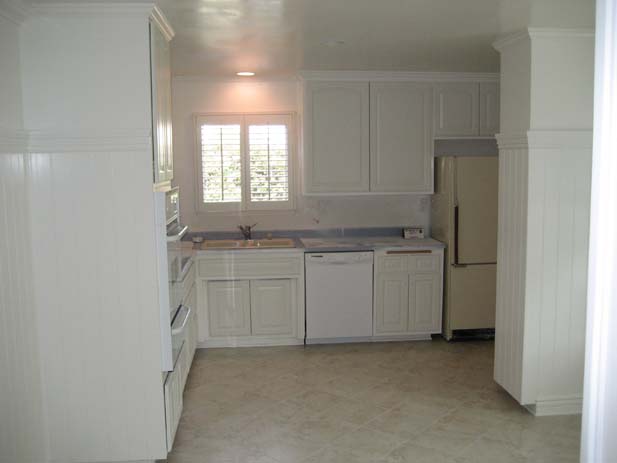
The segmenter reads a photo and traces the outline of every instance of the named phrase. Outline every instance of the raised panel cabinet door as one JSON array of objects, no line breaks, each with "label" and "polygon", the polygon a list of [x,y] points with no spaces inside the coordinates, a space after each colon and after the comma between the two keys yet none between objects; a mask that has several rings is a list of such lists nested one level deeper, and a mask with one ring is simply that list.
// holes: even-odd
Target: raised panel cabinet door
[{"label": "raised panel cabinet door", "polygon": [[480,91],[480,122],[479,127],[480,135],[485,136],[493,136],[499,132],[500,124],[500,85],[496,82],[494,83],[489,82],[485,83],[480,83],[479,93]]},{"label": "raised panel cabinet door", "polygon": [[306,193],[344,193],[369,191],[369,82],[333,82],[317,81],[305,83],[304,106],[304,153],[305,189]]},{"label": "raised panel cabinet door", "polygon": [[375,192],[432,193],[433,187],[433,137],[432,133],[433,115],[433,92],[431,84],[406,82],[376,82],[370,84],[371,109],[370,114],[370,189]]},{"label": "raised panel cabinet door", "polygon": [[441,306],[440,302],[441,282],[441,273],[420,273],[409,275],[409,332],[435,333],[441,332]]},{"label": "raised panel cabinet door", "polygon": [[408,323],[409,301],[409,278],[407,273],[399,274],[383,274],[378,276],[376,286],[374,328],[376,335],[383,334],[394,334],[407,332]]},{"label": "raised panel cabinet door", "polygon": [[434,133],[436,137],[443,136],[479,136],[479,83],[441,83],[435,85],[434,116]]},{"label": "raised panel cabinet door", "polygon": [[250,282],[251,292],[251,331],[253,335],[291,335],[293,331],[293,322],[292,311],[294,305],[292,299],[292,284],[290,279],[274,279],[270,280],[253,280]]},{"label": "raised panel cabinet door", "polygon": [[171,79],[170,46],[166,38],[155,24],[151,23],[150,28],[151,68],[152,115],[154,183],[158,184],[171,181],[173,177],[172,125],[171,118]]},{"label": "raised panel cabinet door", "polygon": [[251,331],[250,312],[250,288],[248,279],[241,281],[210,281],[207,285],[207,294],[209,322],[209,332],[211,337],[224,336],[235,336],[250,335]]}]

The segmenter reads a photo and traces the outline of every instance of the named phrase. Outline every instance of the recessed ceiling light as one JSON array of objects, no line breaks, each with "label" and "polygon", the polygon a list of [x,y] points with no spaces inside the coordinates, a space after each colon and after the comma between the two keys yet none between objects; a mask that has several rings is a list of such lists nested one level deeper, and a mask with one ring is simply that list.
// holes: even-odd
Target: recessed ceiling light
[{"label": "recessed ceiling light", "polygon": [[246,71],[242,71],[235,73],[239,76],[246,77],[254,76],[255,74],[254,72]]}]

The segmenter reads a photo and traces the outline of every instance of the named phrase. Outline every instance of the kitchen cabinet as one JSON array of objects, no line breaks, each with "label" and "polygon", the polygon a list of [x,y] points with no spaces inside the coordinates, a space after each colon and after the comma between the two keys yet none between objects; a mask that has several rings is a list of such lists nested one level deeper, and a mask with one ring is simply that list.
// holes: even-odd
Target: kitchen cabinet
[{"label": "kitchen cabinet", "polygon": [[500,87],[499,83],[488,82],[480,83],[479,92],[480,109],[479,110],[480,119],[479,128],[479,132],[481,136],[493,136],[499,132],[500,122]]},{"label": "kitchen cabinet", "polygon": [[377,308],[375,312],[375,322],[374,328],[375,334],[384,333],[403,333],[407,332],[409,307],[409,276],[405,273],[399,273],[395,274],[378,275],[375,290],[375,304]]},{"label": "kitchen cabinet", "polygon": [[176,368],[168,374],[164,384],[165,410],[165,415],[167,423],[166,430],[166,442],[167,452],[171,451],[180,419],[183,407],[183,392],[185,379],[186,377],[183,366],[186,362],[186,356],[187,352],[186,345],[183,346],[178,358]]},{"label": "kitchen cabinet", "polygon": [[475,136],[479,135],[479,84],[475,82],[463,83],[455,82],[457,83],[442,83],[435,85],[434,90],[435,97],[434,102],[434,128],[435,136]]},{"label": "kitchen cabinet", "polygon": [[250,290],[249,281],[215,281],[207,282],[207,287],[209,314],[209,323],[210,335],[215,336],[237,336],[248,335],[251,333],[250,314]]},{"label": "kitchen cabinet", "polygon": [[291,279],[280,279],[268,280],[255,280],[250,282],[251,316],[251,333],[254,335],[291,335],[293,330],[292,321],[292,311],[293,303],[291,295]]},{"label": "kitchen cabinet", "polygon": [[304,185],[306,193],[356,193],[369,191],[369,82],[316,81],[306,83],[304,91],[304,128],[303,132],[304,146]]},{"label": "kitchen cabinet", "polygon": [[295,250],[284,250],[201,251],[196,259],[198,286],[197,301],[199,325],[198,336],[200,344],[205,347],[258,346],[267,345],[294,345],[303,344],[304,338],[304,252]]},{"label": "kitchen cabinet", "polygon": [[374,337],[385,337],[412,335],[428,336],[441,332],[442,308],[443,250],[439,249],[425,250],[395,251],[397,254],[388,254],[388,250],[376,252],[374,315]]},{"label": "kitchen cabinet", "polygon": [[159,28],[155,22],[150,21],[150,48],[152,115],[153,155],[154,185],[163,188],[170,185],[173,176],[172,111],[171,102],[171,73],[169,37]]},{"label": "kitchen cabinet", "polygon": [[376,82],[370,84],[370,192],[381,192],[432,193],[433,165],[433,147],[432,122],[433,104],[432,85],[428,83],[404,82]]},{"label": "kitchen cabinet", "polygon": [[465,83],[454,82],[435,85],[434,116],[434,137],[492,137],[499,131],[500,115],[500,86],[498,82],[471,82]]},{"label": "kitchen cabinet", "polygon": [[193,284],[185,300],[185,304],[192,309],[188,323],[186,344],[188,352],[186,374],[188,375],[193,360],[197,345],[198,334],[197,311],[197,292],[196,285]]},{"label": "kitchen cabinet", "polygon": [[441,305],[439,301],[441,289],[441,275],[438,273],[414,273],[409,276],[409,319],[408,330],[412,332],[430,332],[441,331]]}]

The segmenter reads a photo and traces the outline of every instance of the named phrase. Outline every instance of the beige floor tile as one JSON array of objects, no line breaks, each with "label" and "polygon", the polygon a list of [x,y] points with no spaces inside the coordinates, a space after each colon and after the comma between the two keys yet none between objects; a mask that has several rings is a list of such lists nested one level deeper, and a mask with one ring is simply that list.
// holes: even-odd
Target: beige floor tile
[{"label": "beige floor tile", "polygon": [[579,460],[580,416],[535,418],[492,381],[493,346],[491,342],[446,343],[437,339],[432,342],[384,343],[271,348],[213,349],[198,350],[185,390],[183,415],[169,463],[392,463],[396,462],[513,463],[574,463]]}]

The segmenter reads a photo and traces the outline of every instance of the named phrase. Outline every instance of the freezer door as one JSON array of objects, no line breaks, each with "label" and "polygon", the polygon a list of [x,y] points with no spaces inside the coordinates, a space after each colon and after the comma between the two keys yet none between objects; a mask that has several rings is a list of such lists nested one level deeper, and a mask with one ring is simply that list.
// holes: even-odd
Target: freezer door
[{"label": "freezer door", "polygon": [[478,264],[495,263],[497,259],[497,224],[498,190],[498,157],[456,157],[455,194],[455,227],[454,259],[456,264]]}]

